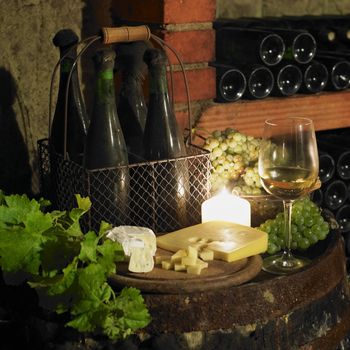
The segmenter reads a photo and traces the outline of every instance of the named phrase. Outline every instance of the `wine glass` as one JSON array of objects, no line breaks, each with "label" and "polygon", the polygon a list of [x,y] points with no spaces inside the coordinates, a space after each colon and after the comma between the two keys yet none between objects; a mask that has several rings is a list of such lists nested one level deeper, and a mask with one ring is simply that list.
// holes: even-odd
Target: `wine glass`
[{"label": "wine glass", "polygon": [[283,200],[284,208],[285,228],[285,246],[282,253],[265,258],[263,264],[263,270],[271,273],[280,274],[286,274],[291,273],[308,264],[309,260],[306,258],[294,256],[291,252],[291,218],[293,201],[309,193],[316,183],[318,176],[319,166],[317,146],[314,126],[312,120],[305,118],[298,117],[294,118],[284,118],[270,119],[265,121],[262,141],[259,154],[259,160],[258,165],[260,178],[263,186],[268,193]]}]

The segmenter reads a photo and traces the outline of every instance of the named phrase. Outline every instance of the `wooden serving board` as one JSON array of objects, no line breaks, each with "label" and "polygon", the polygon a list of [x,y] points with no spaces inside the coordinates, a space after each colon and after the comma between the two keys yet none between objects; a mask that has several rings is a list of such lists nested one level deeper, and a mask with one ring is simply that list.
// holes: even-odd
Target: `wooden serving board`
[{"label": "wooden serving board", "polygon": [[[209,261],[209,268],[203,269],[200,275],[196,275],[170,270],[163,270],[160,265],[156,265],[152,271],[147,273],[133,273],[128,270],[128,263],[118,263],[118,272],[110,277],[110,283],[117,288],[121,288],[125,286],[129,286],[137,288],[144,292],[167,294],[175,294],[199,292],[207,291],[239,285],[252,279],[261,271],[262,263],[262,259],[259,254],[251,257],[242,259],[231,263],[218,260]],[[173,253],[158,249],[157,255],[170,255]]]}]

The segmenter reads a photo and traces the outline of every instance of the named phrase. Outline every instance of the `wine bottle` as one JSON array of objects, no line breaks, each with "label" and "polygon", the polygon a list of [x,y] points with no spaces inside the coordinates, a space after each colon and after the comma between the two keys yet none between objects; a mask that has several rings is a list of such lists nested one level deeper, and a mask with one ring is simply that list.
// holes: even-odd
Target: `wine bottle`
[{"label": "wine bottle", "polygon": [[293,59],[297,62],[303,64],[309,63],[314,58],[316,51],[316,42],[314,37],[307,31],[299,29],[294,29],[283,27],[283,23],[280,19],[256,18],[240,18],[236,19],[220,19],[214,22],[214,28],[218,29],[225,27],[237,27],[261,30],[274,34],[280,35],[285,45],[284,59]]},{"label": "wine bottle", "polygon": [[283,57],[285,50],[284,42],[280,36],[266,31],[248,28],[230,27],[222,27],[216,31],[216,60],[221,63],[227,63],[232,64],[241,63],[263,63],[269,66],[272,66],[279,63]]},{"label": "wine bottle", "polygon": [[337,174],[341,179],[346,180],[350,180],[350,143],[348,138],[340,135],[332,134],[327,135],[319,136],[317,141],[319,145],[320,149],[325,150],[332,155],[336,163],[336,170]]},{"label": "wine bottle", "polygon": [[335,162],[333,158],[329,153],[325,152],[319,150],[319,178],[322,184],[322,185],[326,183],[333,178],[333,177],[335,173]]},{"label": "wine bottle", "polygon": [[323,24],[316,20],[315,16],[283,16],[281,19],[289,28],[307,30],[311,34],[312,34],[316,41],[319,48],[327,49],[336,47],[337,39],[336,31],[326,23]]},{"label": "wine bottle", "polygon": [[117,113],[114,83],[114,76],[113,72],[115,61],[115,51],[108,49],[97,52],[94,58],[97,74],[97,79],[95,93],[95,99],[93,109],[93,113],[87,135],[84,156],[84,167],[89,170],[90,184],[90,196],[92,197],[93,209],[99,219],[103,219],[115,224],[123,224],[128,212],[129,178],[127,149]]},{"label": "wine bottle", "polygon": [[333,180],[332,180],[325,186],[323,194],[324,199],[323,200],[324,205],[333,212],[342,206],[346,201],[348,196],[347,191],[347,187],[344,181],[337,179]]},{"label": "wine bottle", "polygon": [[327,27],[335,33],[335,38],[334,43],[337,49],[340,47],[344,47],[350,43],[350,33],[349,16],[339,15],[320,15],[318,16],[309,16],[310,20],[314,22],[314,25],[323,28]]},{"label": "wine bottle", "polygon": [[319,63],[320,62],[325,65],[328,71],[329,77],[328,82],[324,90],[343,90],[348,88],[350,84],[350,63],[344,58],[331,56],[329,55],[317,54],[316,59]]},{"label": "wine bottle", "polygon": [[217,66],[216,69],[216,92],[217,90],[216,98],[216,102],[232,102],[236,101],[240,99],[244,93],[246,89],[246,79],[243,73],[239,69],[234,67],[221,65],[221,67]]},{"label": "wine bottle", "polygon": [[323,192],[321,188],[314,190],[310,195],[310,199],[319,207],[321,207],[323,203]]},{"label": "wine bottle", "polygon": [[304,30],[296,29],[272,27],[267,25],[265,22],[265,26],[254,26],[253,28],[264,30],[277,34],[283,39],[286,49],[283,58],[287,59],[291,59],[301,64],[306,64],[310,62],[314,57],[316,53],[316,43],[315,39],[311,34]]},{"label": "wine bottle", "polygon": [[[74,61],[76,57],[76,49],[72,47],[78,42],[78,37],[71,29],[64,29],[57,32],[53,39],[54,46],[59,47],[61,59],[64,55],[69,54],[61,61],[60,68],[60,77],[58,94],[56,106],[53,118],[50,136],[50,145],[55,153],[63,155],[66,143],[67,158],[81,165],[84,149],[84,145],[89,121],[87,116],[84,102],[79,85],[77,66],[73,69],[68,94],[68,106],[67,121],[65,121],[66,91],[68,81],[68,77]],[[65,137],[65,129],[66,131],[66,140]]]},{"label": "wine bottle", "polygon": [[187,152],[182,134],[177,123],[174,112],[170,103],[166,75],[166,57],[164,52],[158,49],[149,49],[145,51],[144,60],[148,66],[149,76],[149,102],[144,137],[145,158],[149,161],[167,161],[158,163],[155,167],[154,171],[150,173],[150,186],[147,194],[150,198],[155,216],[153,224],[155,224],[157,232],[165,232],[186,226],[187,220],[187,203],[189,195],[189,176],[186,158]]},{"label": "wine bottle", "polygon": [[273,75],[271,71],[268,67],[258,64],[253,64],[253,65],[241,67],[246,77],[247,81],[247,86],[246,91],[243,97],[250,99],[261,99],[265,98],[270,95],[273,89],[275,82]]},{"label": "wine bottle", "polygon": [[[231,65],[214,62],[209,65],[216,67],[217,79],[217,89],[219,97],[216,101],[221,102],[226,99],[231,97],[231,102],[240,98],[251,99],[261,99],[270,95],[274,85],[274,79],[271,70],[265,66],[260,64],[239,64]],[[227,92],[230,92],[232,96],[228,96]]]},{"label": "wine bottle", "polygon": [[147,109],[142,89],[142,85],[147,68],[143,60],[143,55],[148,46],[145,41],[136,41],[136,42],[117,44],[116,49],[117,54],[116,65],[118,70],[121,74],[122,81],[120,91],[118,97],[118,103],[117,110],[121,126],[127,147],[129,159],[129,164],[137,163],[143,161],[143,137],[146,120]]},{"label": "wine bottle", "polygon": [[[350,232],[350,204],[345,204],[336,211],[335,217],[337,222],[338,222],[340,231],[343,233],[347,233]],[[350,251],[348,251],[348,254],[350,254]]]},{"label": "wine bottle", "polygon": [[303,76],[301,71],[298,66],[291,63],[282,63],[270,68],[273,73],[275,81],[275,85],[273,91],[272,89],[271,95],[276,96],[290,96],[296,94],[299,90],[302,84],[303,80]]},{"label": "wine bottle", "polygon": [[303,82],[300,88],[300,92],[307,93],[318,93],[324,90],[327,84],[328,80],[328,72],[326,67],[321,63],[316,61],[312,61],[312,62],[306,65],[298,65],[298,66],[302,72],[303,76]]},{"label": "wine bottle", "polygon": [[337,172],[340,178],[344,180],[349,180],[350,178],[350,150],[344,150],[344,152],[340,154],[340,155],[337,162]]}]

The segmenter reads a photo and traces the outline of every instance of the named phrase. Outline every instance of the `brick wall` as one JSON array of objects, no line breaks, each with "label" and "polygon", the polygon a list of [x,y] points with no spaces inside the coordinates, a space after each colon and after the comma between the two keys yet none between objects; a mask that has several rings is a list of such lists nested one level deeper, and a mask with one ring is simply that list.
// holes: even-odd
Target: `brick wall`
[{"label": "brick wall", "polygon": [[[188,81],[191,100],[191,108],[194,119],[198,116],[206,103],[215,97],[215,70],[207,65],[209,61],[213,60],[215,49],[215,34],[212,28],[212,23],[216,15],[216,0],[203,0],[199,2],[191,0],[176,1],[172,0],[148,0],[146,7],[144,0],[112,1],[112,11],[117,22],[136,24],[140,23],[147,24],[151,27],[153,32],[160,36],[163,40],[178,52],[184,65]],[[182,74],[176,58],[168,49],[168,56],[174,72],[174,96],[176,116],[182,128],[187,126],[187,98]]]},{"label": "brick wall", "polygon": [[[340,0],[333,2],[326,0],[304,0],[292,2],[288,0],[259,0],[252,2],[241,0],[147,0],[147,7],[144,0],[131,0],[127,1],[110,0],[113,13],[119,24],[135,24],[144,23],[149,25],[154,33],[156,33],[179,52],[185,65],[191,98],[192,124],[201,129],[211,131],[217,128],[233,127],[257,136],[261,131],[261,121],[272,115],[276,116],[295,115],[302,112],[305,117],[314,118],[318,130],[348,126],[347,114],[342,113],[348,106],[343,102],[340,106],[342,114],[336,114],[336,123],[329,123],[330,110],[326,108],[320,109],[315,116],[314,101],[323,102],[325,107],[333,105],[334,97],[327,95],[318,100],[318,97],[298,96],[282,101],[269,98],[263,101],[240,101],[225,105],[213,103],[213,99],[216,95],[215,86],[215,70],[207,65],[215,56],[215,34],[212,28],[212,21],[216,18],[228,17],[235,18],[246,16],[254,17],[292,15],[343,14],[350,12],[350,2],[346,0]],[[185,87],[179,67],[174,56],[170,53],[170,61],[175,72],[174,79],[175,90],[174,94],[176,115],[182,127],[187,127],[187,111]],[[286,112],[284,105],[290,106]]]}]

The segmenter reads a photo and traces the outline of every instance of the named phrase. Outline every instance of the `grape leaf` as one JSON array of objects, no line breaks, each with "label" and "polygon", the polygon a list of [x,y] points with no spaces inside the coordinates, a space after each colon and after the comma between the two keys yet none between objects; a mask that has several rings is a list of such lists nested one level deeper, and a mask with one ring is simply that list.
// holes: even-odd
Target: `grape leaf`
[{"label": "grape leaf", "polygon": [[7,230],[1,229],[0,260],[0,264],[3,270],[9,272],[13,271],[15,272],[21,270],[35,275],[38,274],[40,263],[40,254],[42,241],[42,237],[38,235],[26,232],[22,229],[12,230]]},{"label": "grape leaf", "polygon": [[105,327],[105,332],[112,338],[125,338],[139,328],[142,328],[148,325],[151,320],[150,314],[145,306],[144,301],[139,290],[131,287],[123,289],[118,297],[114,299],[113,303],[111,306],[111,315],[117,314],[119,317],[109,318]]},{"label": "grape leaf", "polygon": [[70,212],[56,211],[45,213],[41,210],[49,203],[44,200],[36,201],[20,195],[5,196],[0,190],[0,265],[4,273],[20,273],[27,278],[29,285],[38,291],[40,306],[54,310],[58,313],[69,312],[72,320],[66,324],[83,332],[100,332],[114,339],[124,338],[138,328],[143,327],[149,323],[150,317],[139,291],[130,288],[123,290],[117,297],[107,282],[108,276],[116,271],[116,262],[124,260],[124,253],[121,245],[105,238],[106,232],[112,226],[102,221],[98,234],[92,231],[84,235],[80,225],[80,219],[91,207],[90,199],[76,195],[78,208],[73,208]]},{"label": "grape leaf", "polygon": [[96,255],[97,251],[98,238],[96,234],[92,231],[89,231],[86,235],[85,233],[84,239],[81,243],[81,248],[79,256],[79,258],[83,263],[95,262],[97,261],[97,257]]},{"label": "grape leaf", "polygon": [[29,213],[40,212],[40,204],[34,200],[30,200],[27,196],[23,195],[22,196],[18,195],[12,195],[10,196],[5,196],[5,205],[0,206],[0,222],[3,223],[16,225],[23,223]]},{"label": "grape leaf", "polygon": [[124,260],[124,252],[122,247],[121,244],[112,241],[108,239],[103,244],[98,246],[97,249],[100,254],[98,258],[98,262],[103,268],[106,274],[109,275],[116,272],[116,262],[119,262]]}]

